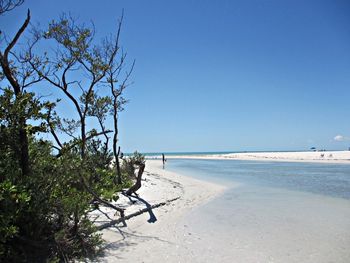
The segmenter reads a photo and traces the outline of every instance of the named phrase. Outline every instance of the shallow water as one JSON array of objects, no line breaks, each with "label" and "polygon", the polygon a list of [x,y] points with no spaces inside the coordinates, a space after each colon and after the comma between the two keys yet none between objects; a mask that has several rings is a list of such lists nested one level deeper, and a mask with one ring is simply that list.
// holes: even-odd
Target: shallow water
[{"label": "shallow water", "polygon": [[187,260],[194,262],[338,262],[350,262],[350,165],[339,165],[300,163],[279,163],[226,160],[169,160],[166,169],[177,171],[183,174],[224,184],[229,186],[227,191],[221,196],[203,206],[196,209],[179,222],[178,226],[179,240],[181,244],[173,253],[191,255]]},{"label": "shallow water", "polygon": [[344,164],[301,163],[293,162],[263,162],[230,160],[177,160],[170,159],[167,163],[167,169],[180,172],[195,177],[208,180],[227,185],[233,182],[246,183],[244,184],[266,186],[276,188],[282,188],[297,191],[301,191],[342,198],[350,199],[350,165]]}]

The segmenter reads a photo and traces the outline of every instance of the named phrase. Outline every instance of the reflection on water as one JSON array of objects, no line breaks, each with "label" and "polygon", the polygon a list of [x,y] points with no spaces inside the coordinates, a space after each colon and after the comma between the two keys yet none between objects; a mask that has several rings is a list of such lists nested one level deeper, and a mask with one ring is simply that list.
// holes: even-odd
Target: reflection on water
[{"label": "reflection on water", "polygon": [[288,189],[290,190],[308,192],[335,197],[350,199],[350,165],[342,164],[305,163],[289,162],[260,162],[232,160],[198,160],[170,159],[167,163],[167,169],[180,172],[184,174],[216,182],[223,183],[236,182],[247,183],[251,185],[256,185]]}]

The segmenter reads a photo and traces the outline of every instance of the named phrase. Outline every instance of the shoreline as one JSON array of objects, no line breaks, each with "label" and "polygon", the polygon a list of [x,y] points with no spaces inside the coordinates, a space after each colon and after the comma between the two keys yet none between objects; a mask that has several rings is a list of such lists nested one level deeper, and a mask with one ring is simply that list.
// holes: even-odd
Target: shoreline
[{"label": "shoreline", "polygon": [[125,206],[126,215],[146,207],[145,201],[150,205],[180,197],[176,200],[158,208],[128,220],[126,226],[120,225],[100,231],[105,241],[103,255],[93,262],[217,262],[275,262],[345,262],[349,255],[345,246],[349,240],[349,200],[341,198],[282,188],[242,183],[220,185],[196,179],[162,169],[162,161],[158,160],[147,160],[143,184],[139,192],[139,198],[121,196],[117,203]]},{"label": "shoreline", "polygon": [[[282,162],[305,162],[314,163],[337,164],[350,164],[350,151],[322,151],[318,152],[252,152],[238,153],[218,154],[196,155],[169,155],[165,158],[172,159],[190,159],[213,160],[230,160],[253,161],[259,161]],[[156,156],[152,158],[160,158]]]},{"label": "shoreline", "polygon": [[[178,234],[177,227],[178,223],[192,211],[221,195],[228,188],[222,185],[196,179],[162,169],[162,165],[160,160],[147,160],[145,172],[143,177],[142,186],[138,192],[139,198],[129,198],[122,195],[116,203],[125,208],[125,214],[127,215],[151,205],[169,200],[178,199],[158,208],[157,208],[126,221],[127,226],[119,225],[100,231],[105,242],[103,250],[103,256],[96,259],[99,262],[162,262],[165,260],[169,260],[170,254],[175,252],[182,247],[181,238]],[[103,208],[103,212],[97,212],[91,216],[97,217],[96,225],[102,224],[109,220],[107,217],[113,218],[114,211],[107,208]]]}]

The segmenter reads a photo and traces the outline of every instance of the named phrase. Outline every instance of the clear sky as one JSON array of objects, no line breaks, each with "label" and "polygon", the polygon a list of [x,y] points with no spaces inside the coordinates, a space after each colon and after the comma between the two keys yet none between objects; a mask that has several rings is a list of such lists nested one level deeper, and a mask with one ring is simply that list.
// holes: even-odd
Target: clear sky
[{"label": "clear sky", "polygon": [[172,151],[233,151],[266,150],[303,150],[312,147],[331,149],[347,149],[350,145],[350,1],[294,0],[257,1],[241,0],[201,1],[185,0],[171,1],[135,0],[131,1],[103,0],[67,1],[27,0],[23,6],[0,20],[1,26],[8,33],[17,28],[25,17],[25,10],[29,7],[32,12],[32,21],[44,25],[64,12],[69,12],[84,22],[94,21],[98,37],[115,32],[116,22],[124,7],[125,17],[121,41],[130,58],[136,58],[136,66],[132,78],[134,84],[127,89],[126,96],[131,101],[121,115],[121,130],[120,143],[125,152],[136,150],[147,152]]}]

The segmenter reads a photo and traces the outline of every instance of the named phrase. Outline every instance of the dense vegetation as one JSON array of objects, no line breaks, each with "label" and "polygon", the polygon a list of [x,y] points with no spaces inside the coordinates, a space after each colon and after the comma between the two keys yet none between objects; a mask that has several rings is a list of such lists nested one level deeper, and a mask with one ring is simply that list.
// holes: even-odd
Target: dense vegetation
[{"label": "dense vegetation", "polygon": [[[100,44],[95,42],[93,28],[78,24],[72,18],[62,15],[57,21],[53,21],[43,30],[36,28],[31,29],[28,44],[19,46],[19,42],[28,29],[31,17],[29,11],[21,28],[5,41],[2,36],[0,55],[0,208],[0,262],[60,262],[95,255],[102,241],[89,217],[89,212],[101,205],[109,206],[123,216],[123,210],[110,202],[117,199],[120,191],[131,186],[131,178],[134,174],[135,166],[143,162],[143,157],[138,154],[120,164],[120,149],[118,145],[118,115],[126,101],[122,96],[134,64],[125,72],[125,54],[120,52],[119,37],[122,19],[118,24],[116,36],[104,39]],[[4,15],[24,1],[0,0],[0,14]],[[57,91],[53,94],[61,94],[60,98],[54,96],[42,98],[36,91],[36,87],[44,87],[48,89]],[[62,116],[57,110],[62,102],[71,105],[74,110],[69,116]],[[105,124],[107,119],[113,122],[113,129],[108,129]],[[97,125],[87,125],[90,120]],[[122,72],[126,74],[120,78]]]}]

